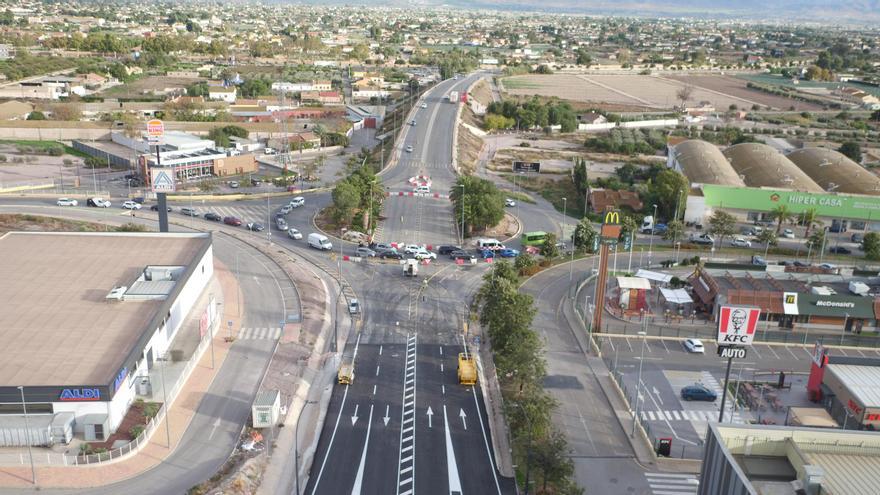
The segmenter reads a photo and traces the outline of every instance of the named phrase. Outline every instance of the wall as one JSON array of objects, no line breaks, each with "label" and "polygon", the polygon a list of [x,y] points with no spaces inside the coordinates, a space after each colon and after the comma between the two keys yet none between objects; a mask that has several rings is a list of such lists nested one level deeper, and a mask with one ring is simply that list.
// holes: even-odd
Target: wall
[{"label": "wall", "polygon": [[720,441],[715,430],[709,428],[704,447],[704,456],[700,476],[699,495],[716,495],[720,494],[731,495],[757,495],[756,491],[752,489],[746,477],[724,446]]},{"label": "wall", "polygon": [[214,164],[214,174],[218,176],[232,175],[252,172],[256,172],[258,168],[254,154],[241,154],[243,155],[231,156],[219,159],[215,159]]},{"label": "wall", "polygon": [[53,402],[53,409],[56,414],[62,412],[73,412],[76,416],[77,420],[75,421],[74,428],[74,433],[83,433],[83,426],[79,419],[83,416],[89,414],[109,414],[109,402],[103,401],[98,402]]}]

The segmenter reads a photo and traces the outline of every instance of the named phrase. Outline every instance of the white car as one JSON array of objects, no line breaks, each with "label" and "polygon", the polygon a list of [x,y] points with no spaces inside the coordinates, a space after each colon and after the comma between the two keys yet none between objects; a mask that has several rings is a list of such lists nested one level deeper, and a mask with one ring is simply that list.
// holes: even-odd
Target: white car
[{"label": "white car", "polygon": [[751,247],[751,242],[748,240],[742,237],[736,237],[731,240],[731,246],[738,247],[747,247],[745,248]]},{"label": "white car", "polygon": [[111,202],[107,200],[100,198],[96,197],[94,198],[89,198],[87,201],[87,206],[98,207],[103,208],[107,208],[111,207]]},{"label": "white car", "polygon": [[437,257],[436,253],[431,252],[421,247],[420,249],[409,254],[418,260],[429,259],[435,260]]},{"label": "white car", "polygon": [[412,254],[425,248],[422,248],[424,247],[414,244],[406,244],[403,249],[404,253],[408,254]]},{"label": "white car", "polygon": [[289,206],[292,208],[297,208],[302,206],[305,204],[305,200],[303,196],[299,196],[292,198],[293,199],[289,202]]},{"label": "white car", "polygon": [[683,344],[686,350],[691,353],[704,353],[704,347],[702,341],[699,339],[689,338],[684,341]]},{"label": "white car", "polygon": [[138,210],[142,208],[142,205],[136,202],[131,200],[127,200],[122,204],[122,208],[132,210]]},{"label": "white car", "polygon": [[790,239],[794,239],[795,237],[794,233],[792,229],[785,229],[782,234],[782,237]]},{"label": "white car", "polygon": [[508,207],[512,207],[516,206],[516,202],[512,199],[510,198],[506,198],[505,201],[505,206]]},{"label": "white car", "polygon": [[302,234],[295,228],[290,227],[287,231],[288,236],[293,239],[298,240],[302,239]]},{"label": "white car", "polygon": [[288,214],[292,211],[293,207],[291,205],[287,204],[287,205],[282,206],[280,210],[281,214],[285,214],[284,215]]},{"label": "white car", "polygon": [[56,201],[57,206],[77,206],[78,204],[77,200],[76,199],[66,198],[61,198]]},{"label": "white car", "polygon": [[405,149],[406,152],[413,152],[414,149],[412,145],[407,145]]},{"label": "white car", "polygon": [[349,314],[354,315],[359,313],[360,311],[359,301],[356,299],[351,299],[349,302],[348,308]]},{"label": "white car", "polygon": [[424,103],[421,104],[421,108],[426,109],[428,107],[427,103],[422,102]]}]

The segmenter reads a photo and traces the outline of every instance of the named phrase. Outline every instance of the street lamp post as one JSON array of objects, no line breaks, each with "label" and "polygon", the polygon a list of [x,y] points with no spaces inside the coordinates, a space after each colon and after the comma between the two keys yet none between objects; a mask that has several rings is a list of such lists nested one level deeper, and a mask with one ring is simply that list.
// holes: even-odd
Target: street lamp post
[{"label": "street lamp post", "polygon": [[24,393],[24,386],[18,386],[21,396],[21,401],[24,415],[26,431],[26,439],[28,447],[28,451],[32,474],[32,484],[36,485],[36,479],[35,468],[33,458],[30,433],[29,424],[29,420],[26,405]]},{"label": "street lamp post", "polygon": [[461,189],[461,195],[459,203],[460,203],[461,217],[460,240],[461,247],[464,248],[464,235],[465,237],[464,228],[465,224],[464,223],[464,209],[465,189],[465,185],[463,184],[458,185]]},{"label": "street lamp post", "polygon": [[158,359],[161,363],[160,370],[162,384],[163,400],[163,407],[165,411],[166,438],[166,442],[169,449],[171,448],[170,439],[170,410],[167,398],[167,384],[165,380],[165,364],[167,360],[166,356]]},{"label": "street lamp post", "polygon": [[[640,357],[635,401],[636,403],[633,417],[631,433],[631,437],[634,436],[636,423],[640,410],[641,398],[640,400],[641,380],[643,366],[647,331],[639,331],[638,335],[642,336],[642,340],[641,357]],[[647,328],[647,318],[643,322],[643,328]]]},{"label": "street lamp post", "polygon": [[530,461],[531,455],[532,433],[532,425],[529,417],[524,407],[518,402],[512,402],[521,409],[528,425],[528,442],[526,460],[525,483],[525,490],[524,495],[529,495],[530,475]]},{"label": "street lamp post", "polygon": [[841,333],[840,345],[842,346],[844,341],[845,334],[848,321],[850,315],[847,313],[845,313],[845,318]]},{"label": "street lamp post", "polygon": [[650,266],[652,261],[652,253],[653,241],[657,219],[657,204],[653,204],[653,217],[649,243],[648,265]]},{"label": "street lamp post", "polygon": [[566,213],[567,199],[568,198],[564,197],[562,198],[563,202],[563,206],[562,219],[560,239],[564,242],[564,238],[566,223]]},{"label": "street lamp post", "polygon": [[298,437],[299,426],[301,421],[302,415],[305,409],[308,405],[317,403],[317,401],[309,401],[307,400],[300,411],[297,421],[295,429],[295,443],[294,447],[295,457],[295,469],[296,491],[296,495],[301,495],[300,485],[299,480],[299,461],[298,452],[299,448]]}]

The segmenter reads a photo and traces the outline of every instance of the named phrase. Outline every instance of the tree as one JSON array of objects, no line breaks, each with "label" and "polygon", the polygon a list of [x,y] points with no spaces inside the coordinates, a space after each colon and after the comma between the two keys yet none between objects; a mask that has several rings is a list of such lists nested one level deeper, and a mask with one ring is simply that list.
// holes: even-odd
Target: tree
[{"label": "tree", "polygon": [[258,96],[270,94],[270,87],[268,83],[261,79],[248,79],[241,84],[238,89],[242,97],[247,98],[254,98]]},{"label": "tree", "polygon": [[765,256],[770,246],[774,246],[778,244],[778,238],[777,234],[774,230],[770,229],[763,229],[756,237],[757,241],[765,245]]},{"label": "tree", "polygon": [[576,65],[583,65],[589,67],[592,63],[592,59],[589,53],[583,48],[579,48],[576,53]]},{"label": "tree", "polygon": [[450,198],[453,202],[454,223],[459,224],[464,209],[465,233],[475,229],[480,230],[497,225],[504,216],[504,197],[492,181],[472,176],[459,176],[450,192]]},{"label": "tree", "polygon": [[356,44],[353,48],[350,54],[350,58],[355,59],[362,62],[368,60],[370,57],[370,52],[369,47],[365,44]]},{"label": "tree", "polygon": [[583,218],[575,228],[573,235],[573,244],[575,249],[582,252],[593,252],[593,248],[597,235],[597,233],[592,224],[588,218]]},{"label": "tree", "polygon": [[342,220],[351,218],[352,213],[359,203],[358,191],[349,181],[342,181],[337,184],[332,193],[334,209],[334,215],[337,222],[341,222]]},{"label": "tree", "polygon": [[559,249],[557,245],[557,236],[553,233],[548,233],[543,244],[541,246],[540,250],[540,254],[546,259],[550,260],[558,256],[559,256]]},{"label": "tree", "polygon": [[682,221],[678,220],[673,220],[667,224],[667,229],[663,236],[665,240],[670,240],[674,242],[684,237],[685,227]]},{"label": "tree", "polygon": [[806,226],[805,237],[809,237],[810,232],[812,228],[816,225],[820,225],[823,223],[818,217],[818,213],[815,208],[811,208],[801,213],[800,218],[800,222]]},{"label": "tree", "polygon": [[527,271],[536,265],[536,262],[533,256],[526,252],[521,252],[515,259],[514,263],[514,267],[516,268],[520,275],[525,275]]},{"label": "tree", "polygon": [[862,159],[862,153],[860,143],[852,141],[847,142],[843,143],[837,151],[841,153],[857,163],[861,163]]},{"label": "tree", "polygon": [[680,173],[672,169],[663,168],[657,172],[655,177],[648,183],[648,195],[651,200],[651,203],[658,204],[658,212],[661,217],[668,218],[674,217],[677,208],[686,201],[687,194],[690,189],[690,184],[687,178]]},{"label": "tree", "polygon": [[719,244],[723,244],[724,238],[735,234],[736,220],[734,216],[722,210],[717,210],[712,216],[709,221],[709,233],[719,238]]},{"label": "tree", "polygon": [[574,185],[580,197],[585,197],[589,187],[588,175],[586,165],[586,159],[582,158],[576,158],[575,161],[572,178],[573,178]]},{"label": "tree", "polygon": [[30,112],[27,117],[27,120],[46,120],[46,117],[44,113],[40,111],[34,111]]},{"label": "tree", "polygon": [[532,464],[540,475],[542,482],[542,493],[551,493],[546,490],[549,482],[552,486],[565,481],[574,473],[574,465],[569,456],[569,452],[565,436],[560,432],[553,429],[549,434],[538,439],[532,446]]},{"label": "tree", "polygon": [[876,261],[880,260],[880,234],[873,232],[868,232],[864,237],[862,245],[867,260]]},{"label": "tree", "polygon": [[679,89],[676,93],[676,97],[681,103],[681,109],[685,108],[687,102],[692,98],[694,89],[693,86],[685,85]]},{"label": "tree", "polygon": [[326,161],[326,158],[324,154],[320,154],[315,160],[309,160],[304,162],[301,166],[303,175],[308,178],[309,177],[316,177],[320,172],[323,168]]},{"label": "tree", "polygon": [[769,216],[774,219],[777,223],[776,234],[778,235],[780,233],[783,223],[788,222],[793,218],[793,214],[785,204],[779,205],[770,212]]},{"label": "tree", "polygon": [[819,252],[824,250],[824,246],[826,238],[826,229],[816,229],[807,239],[807,245],[814,253],[819,254]]}]

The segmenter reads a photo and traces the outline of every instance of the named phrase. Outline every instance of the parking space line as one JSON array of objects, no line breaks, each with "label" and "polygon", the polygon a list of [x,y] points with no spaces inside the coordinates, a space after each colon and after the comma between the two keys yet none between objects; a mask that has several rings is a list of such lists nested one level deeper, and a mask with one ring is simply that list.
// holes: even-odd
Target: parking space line
[{"label": "parking space line", "polygon": [[878,357],[880,357],[880,350],[874,350],[875,354],[877,354]]},{"label": "parking space line", "polygon": [[841,348],[837,348],[836,351],[838,353],[844,356],[847,356],[848,358],[848,354],[845,351],[845,350]]},{"label": "parking space line", "polygon": [[666,344],[665,343],[665,339],[660,339],[660,341],[664,348],[668,354],[671,353]]},{"label": "parking space line", "polygon": [[610,344],[612,352],[616,352],[615,345],[614,347],[613,341],[614,339],[609,337],[605,337],[604,340],[608,340],[606,341]]},{"label": "parking space line", "polygon": [[773,346],[767,345],[768,348],[775,357],[777,359],[781,359],[779,355],[777,354],[773,348]]},{"label": "parking space line", "polygon": [[791,354],[793,358],[797,359],[799,357],[793,352],[792,352],[790,347],[789,346],[785,346],[786,350]]},{"label": "parking space line", "polygon": [[753,352],[757,355],[758,359],[763,359],[761,355],[757,350],[757,346],[752,346],[751,348],[752,352]]},{"label": "parking space line", "polygon": [[629,337],[625,337],[626,342],[630,350],[630,352],[633,352],[633,349],[630,342],[630,338]]},{"label": "parking space line", "polygon": [[856,349],[856,350],[862,357],[866,357],[864,353],[859,349]]}]

